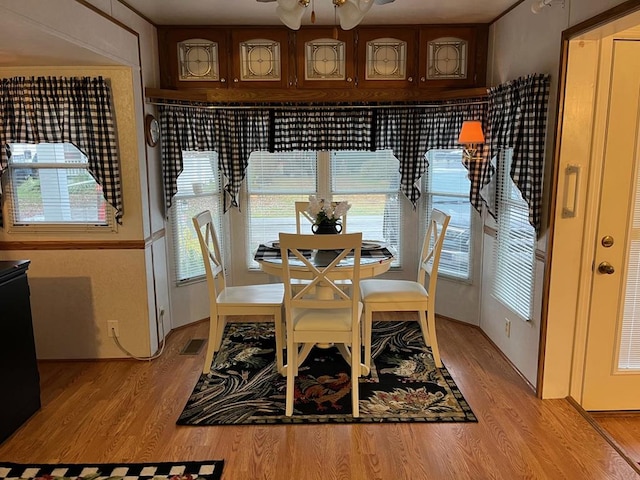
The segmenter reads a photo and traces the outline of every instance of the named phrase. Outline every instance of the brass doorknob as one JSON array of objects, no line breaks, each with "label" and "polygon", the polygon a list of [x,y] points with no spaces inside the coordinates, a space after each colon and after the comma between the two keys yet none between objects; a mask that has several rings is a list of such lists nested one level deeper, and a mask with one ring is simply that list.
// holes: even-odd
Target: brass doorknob
[{"label": "brass doorknob", "polygon": [[601,262],[598,267],[598,272],[602,274],[613,274],[615,271],[614,267],[609,263],[607,262]]}]

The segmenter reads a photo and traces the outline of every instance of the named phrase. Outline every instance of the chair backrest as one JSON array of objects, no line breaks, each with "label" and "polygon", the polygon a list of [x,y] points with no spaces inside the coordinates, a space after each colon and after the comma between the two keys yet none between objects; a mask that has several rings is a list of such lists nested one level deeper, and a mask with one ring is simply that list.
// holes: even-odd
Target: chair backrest
[{"label": "chair backrest", "polygon": [[[348,234],[311,235],[280,233],[279,237],[283,266],[283,278],[285,290],[285,310],[295,308],[333,309],[338,308],[358,308],[362,232]],[[327,262],[314,262],[314,257],[319,249],[323,253],[329,252],[336,257]],[[301,287],[292,290],[292,280],[302,278],[309,280]],[[351,279],[350,289],[344,289],[344,283],[335,282],[339,279]],[[337,272],[341,262],[352,265],[351,268]],[[290,262],[296,259],[295,266]],[[300,269],[300,261],[304,265]],[[309,279],[309,271],[313,278]],[[309,258],[309,251],[313,252]]]},{"label": "chair backrest", "polygon": [[223,263],[219,245],[210,211],[206,210],[196,215],[192,218],[199,242],[204,263],[210,300],[212,304],[216,301],[218,294],[226,287],[226,283]]},{"label": "chair backrest", "polygon": [[[419,264],[418,277],[418,282],[427,287],[430,296],[434,297],[438,274],[439,262],[447,228],[451,217],[440,210],[434,209],[431,212],[429,224],[425,235]],[[425,281],[427,274],[429,277],[429,286],[425,285]]]},{"label": "chair backrest", "polygon": [[[305,233],[303,230],[303,225],[312,225],[315,220],[308,212],[309,202],[307,201],[296,201],[295,204],[296,228],[296,233],[301,234]],[[340,217],[342,228],[341,233],[346,233],[347,215],[346,213]],[[340,202],[332,202],[332,204],[334,207]],[[302,219],[306,220],[303,224]]]}]

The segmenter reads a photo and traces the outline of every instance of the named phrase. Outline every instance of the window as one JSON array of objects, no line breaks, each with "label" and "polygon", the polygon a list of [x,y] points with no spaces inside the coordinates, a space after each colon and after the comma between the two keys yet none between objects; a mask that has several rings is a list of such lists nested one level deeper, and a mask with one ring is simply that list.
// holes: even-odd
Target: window
[{"label": "window", "polygon": [[71,143],[49,143],[29,144],[15,143],[10,145],[10,153],[8,168],[8,220],[10,227],[20,228],[67,229],[79,228],[83,230],[103,227],[110,229],[114,228],[114,218],[112,209],[104,199],[102,189],[88,171],[88,158]]},{"label": "window", "polygon": [[400,183],[399,162],[389,151],[369,152],[346,151],[342,152],[286,152],[278,153],[256,152],[252,153],[247,170],[248,203],[246,211],[248,229],[247,262],[250,268],[258,269],[258,265],[253,260],[253,254],[261,242],[276,239],[279,232],[295,232],[294,201],[308,201],[309,194],[336,201],[348,201],[352,206],[348,213],[347,231],[362,231],[365,239],[385,239],[397,253],[393,266],[400,266],[400,212],[399,187]]},{"label": "window", "polygon": [[180,284],[204,276],[205,272],[201,250],[193,224],[192,217],[205,210],[211,210],[215,225],[218,238],[222,251],[224,251],[224,236],[222,232],[222,191],[221,178],[218,168],[218,158],[216,152],[183,152],[183,170],[177,179],[178,191],[174,198],[171,210],[173,233],[173,243],[175,263],[174,267],[176,282]]},{"label": "window", "polygon": [[506,306],[525,320],[531,320],[534,281],[535,243],[535,231],[528,221],[529,211],[528,206],[510,177],[512,149],[501,152],[501,161],[498,167],[497,177],[496,206],[498,214],[497,221],[497,236],[494,246],[494,264],[496,269],[493,279],[493,295]]},{"label": "window", "polygon": [[428,224],[431,209],[436,208],[451,216],[443,244],[439,268],[439,275],[464,280],[470,280],[471,248],[471,218],[472,208],[469,199],[470,183],[466,169],[462,163],[462,150],[430,150],[427,154],[429,166],[425,179],[424,189],[426,194],[426,219]]}]

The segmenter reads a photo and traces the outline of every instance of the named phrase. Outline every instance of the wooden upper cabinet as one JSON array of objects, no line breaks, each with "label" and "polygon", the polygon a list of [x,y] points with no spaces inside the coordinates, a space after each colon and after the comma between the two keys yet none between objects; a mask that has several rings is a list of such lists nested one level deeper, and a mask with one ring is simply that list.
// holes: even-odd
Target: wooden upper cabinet
[{"label": "wooden upper cabinet", "polygon": [[358,40],[357,55],[358,60],[357,69],[357,86],[367,88],[407,88],[417,85],[417,74],[416,61],[417,53],[416,30],[411,28],[399,28],[359,27],[357,35]]},{"label": "wooden upper cabinet", "polygon": [[428,88],[447,87],[462,87],[481,86],[485,84],[486,68],[486,49],[488,29],[483,25],[478,26],[445,26],[425,27],[420,29],[419,38],[419,86]]},{"label": "wooden upper cabinet", "polygon": [[289,73],[290,56],[289,43],[289,30],[283,27],[273,28],[252,28],[248,29],[236,28],[232,29],[232,45],[231,49],[232,75],[230,87],[235,88],[286,88],[291,84]]},{"label": "wooden upper cabinet", "polygon": [[295,33],[296,43],[296,85],[301,88],[353,88],[355,84],[355,47],[353,30],[346,31],[339,29],[335,31],[333,27],[303,28]]},{"label": "wooden upper cabinet", "polygon": [[158,32],[161,84],[162,88],[175,88],[179,89],[196,88],[226,88],[228,83],[228,59],[227,30],[214,28],[193,28],[159,27]]}]

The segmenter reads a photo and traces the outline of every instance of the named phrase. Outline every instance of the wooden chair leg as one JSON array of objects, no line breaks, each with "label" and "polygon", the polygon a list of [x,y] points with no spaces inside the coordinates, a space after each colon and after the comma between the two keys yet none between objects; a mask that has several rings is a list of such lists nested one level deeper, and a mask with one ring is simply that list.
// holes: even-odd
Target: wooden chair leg
[{"label": "wooden chair leg", "polygon": [[364,324],[363,327],[364,334],[363,332],[364,354],[364,364],[371,368],[372,368],[371,350],[372,350],[371,340],[372,334],[372,311],[369,306],[365,305],[363,319]]},{"label": "wooden chair leg", "polygon": [[287,416],[292,416],[293,411],[295,379],[297,371],[297,347],[292,341],[288,341],[287,346],[287,380],[286,391],[285,414]]},{"label": "wooden chair leg", "polygon": [[418,312],[419,314],[419,322],[424,341],[426,346],[431,346],[431,339],[427,321],[426,312],[423,310]]},{"label": "wooden chair leg", "polygon": [[437,339],[436,333],[435,318],[435,313],[432,307],[428,312],[428,324],[429,334],[431,341],[431,347],[434,359],[435,364],[437,368],[442,368],[443,366],[440,355]]},{"label": "wooden chair leg", "polygon": [[215,341],[215,350],[217,353],[221,347],[221,345],[226,324],[226,316],[219,316],[217,324],[217,327]]},{"label": "wooden chair leg", "polygon": [[216,350],[216,338],[218,327],[218,318],[212,315],[210,318],[209,335],[207,343],[207,352],[205,358],[203,369],[203,373],[206,374],[210,373],[211,366],[214,354]]},{"label": "wooden chair leg", "polygon": [[353,417],[359,417],[359,377],[361,373],[360,360],[360,345],[357,339],[353,339],[351,351],[351,360],[352,400],[352,413]]},{"label": "wooden chair leg", "polygon": [[276,354],[276,365],[278,373],[282,373],[283,369],[283,360],[284,340],[282,320],[282,309],[277,309],[274,313],[275,332]]}]

